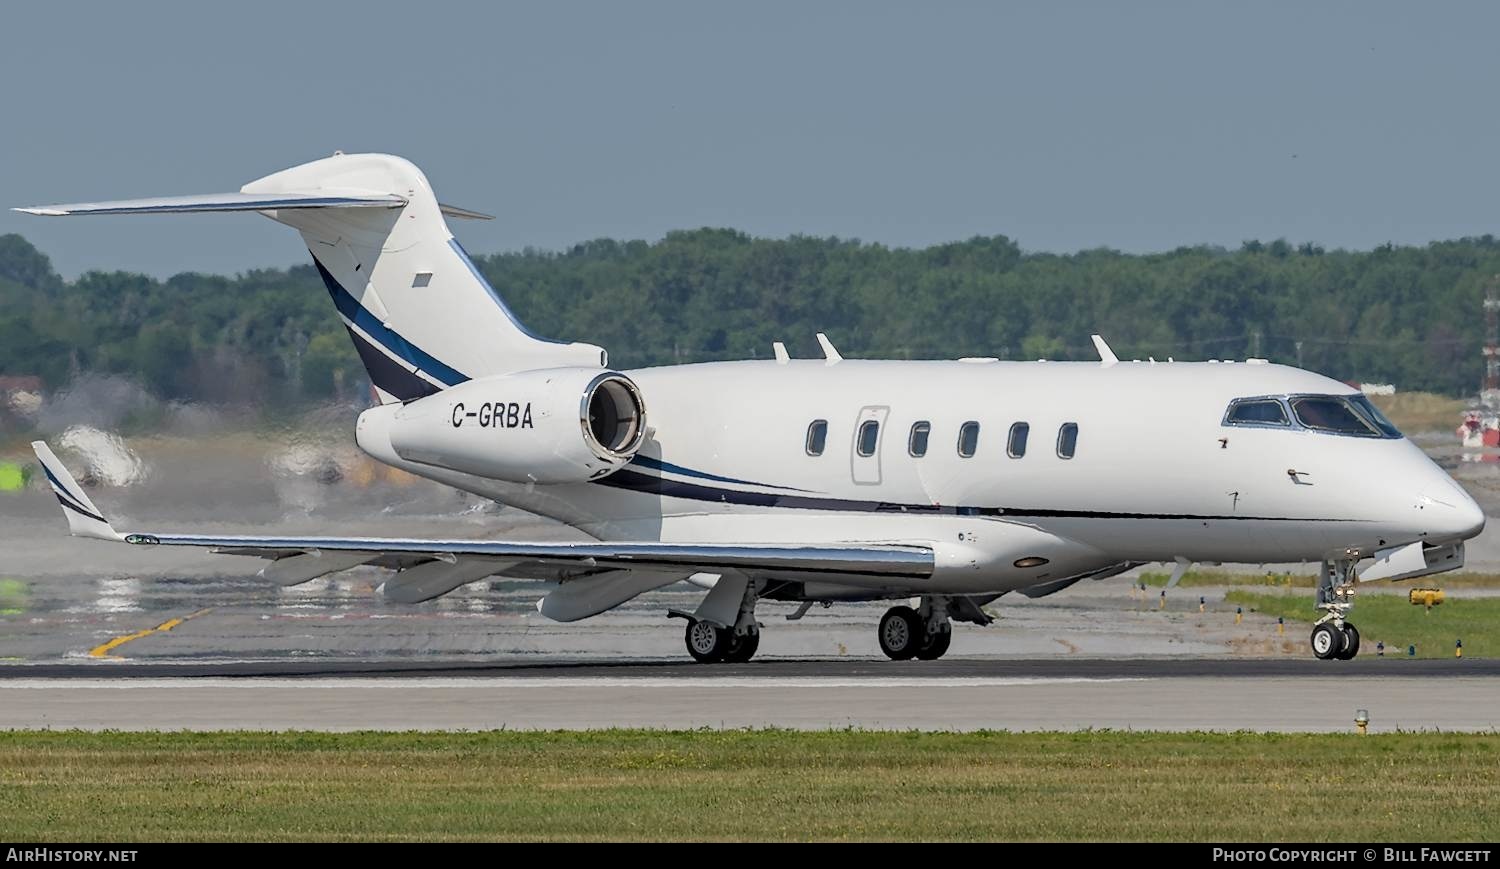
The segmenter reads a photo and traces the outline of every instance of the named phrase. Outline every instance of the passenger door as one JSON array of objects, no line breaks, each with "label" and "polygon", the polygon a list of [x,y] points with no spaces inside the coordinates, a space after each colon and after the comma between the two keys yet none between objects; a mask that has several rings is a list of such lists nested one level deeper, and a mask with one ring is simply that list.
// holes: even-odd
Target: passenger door
[{"label": "passenger door", "polygon": [[874,485],[882,482],[880,453],[883,442],[886,438],[886,423],[889,412],[889,406],[868,406],[861,409],[857,418],[850,447],[852,481],[861,485]]}]

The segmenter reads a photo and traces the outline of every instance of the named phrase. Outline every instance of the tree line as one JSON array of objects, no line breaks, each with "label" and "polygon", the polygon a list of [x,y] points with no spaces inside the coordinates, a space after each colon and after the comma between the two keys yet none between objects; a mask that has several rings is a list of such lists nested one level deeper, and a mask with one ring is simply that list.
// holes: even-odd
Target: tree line
[{"label": "tree line", "polygon": [[[1103,333],[1121,358],[1193,359],[1263,357],[1307,367],[1343,380],[1391,382],[1399,388],[1461,395],[1476,391],[1482,372],[1483,296],[1500,269],[1500,242],[1491,236],[1363,251],[1328,250],[1309,244],[1247,242],[1236,250],[1201,246],[1139,256],[1100,248],[1071,254],[1029,253],[1002,235],[919,248],[901,248],[836,238],[757,238],[725,228],[673,232],[657,242],[593,240],[562,251],[527,250],[476,257],[476,263],[514,311],[538,335],[601,344],[616,367],[770,357],[772,341],[783,340],[795,355],[818,355],[814,333],[827,332],[846,357],[1094,359],[1089,333]],[[356,398],[364,392],[364,373],[316,273],[310,265],[225,276],[185,273],[163,280],[126,272],[88,272],[72,282],[59,278],[47,257],[19,235],[0,236],[0,375],[39,375],[53,389],[84,373],[127,374],[164,399],[239,404]]]}]

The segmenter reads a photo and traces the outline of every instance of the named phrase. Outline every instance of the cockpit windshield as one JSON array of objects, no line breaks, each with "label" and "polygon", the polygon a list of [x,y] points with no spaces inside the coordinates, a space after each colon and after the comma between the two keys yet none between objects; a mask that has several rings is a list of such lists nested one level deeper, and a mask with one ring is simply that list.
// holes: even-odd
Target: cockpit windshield
[{"label": "cockpit windshield", "polygon": [[1382,436],[1377,428],[1363,417],[1345,398],[1337,396],[1301,396],[1291,399],[1291,405],[1298,422],[1306,428],[1351,436],[1374,437]]},{"label": "cockpit windshield", "polygon": [[1231,426],[1263,427],[1297,427],[1308,430],[1344,436],[1393,439],[1402,437],[1400,431],[1363,394],[1350,395],[1298,395],[1287,398],[1266,396],[1238,399],[1231,403],[1222,423]]}]

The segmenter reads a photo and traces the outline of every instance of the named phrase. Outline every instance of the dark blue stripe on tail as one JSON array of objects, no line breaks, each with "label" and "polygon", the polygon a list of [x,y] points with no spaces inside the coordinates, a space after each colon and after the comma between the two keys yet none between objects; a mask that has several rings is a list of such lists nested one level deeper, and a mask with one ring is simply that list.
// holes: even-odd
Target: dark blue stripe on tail
[{"label": "dark blue stripe on tail", "polygon": [[[418,369],[446,386],[453,386],[471,379],[407,341],[400,334],[389,328],[357,301],[331,274],[313,254],[314,263],[336,307],[343,316],[391,354],[408,363],[411,368]],[[377,387],[399,397],[399,392],[388,389],[375,380],[376,373],[365,353],[365,348],[360,348],[360,355]]]},{"label": "dark blue stripe on tail", "polygon": [[380,351],[352,329],[347,329],[349,335],[368,373],[373,386],[402,401],[409,401],[436,393],[440,389]]}]

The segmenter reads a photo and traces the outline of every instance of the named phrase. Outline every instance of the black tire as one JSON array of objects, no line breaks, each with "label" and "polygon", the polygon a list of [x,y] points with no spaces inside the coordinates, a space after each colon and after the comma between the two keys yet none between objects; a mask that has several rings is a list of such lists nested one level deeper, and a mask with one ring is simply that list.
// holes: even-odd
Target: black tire
[{"label": "black tire", "polygon": [[926,640],[920,646],[915,657],[920,660],[935,660],[942,657],[948,650],[951,644],[952,636],[951,624],[946,624],[938,632],[925,634]]},{"label": "black tire", "polygon": [[1325,623],[1314,626],[1310,639],[1310,644],[1315,657],[1321,660],[1328,660],[1337,658],[1342,654],[1346,641],[1345,633],[1329,623]]},{"label": "black tire", "polygon": [[1338,657],[1342,660],[1351,660],[1357,656],[1360,648],[1360,637],[1359,633],[1353,624],[1345,622],[1343,626],[1343,632],[1345,639],[1345,647]]},{"label": "black tire", "polygon": [[890,609],[881,619],[877,633],[881,649],[891,660],[908,660],[916,655],[924,639],[925,631],[922,620],[914,610],[905,606],[898,606]]},{"label": "black tire", "polygon": [[685,632],[685,644],[690,655],[699,663],[716,663],[723,660],[729,644],[730,631],[704,621],[690,620]]},{"label": "black tire", "polygon": [[735,635],[731,637],[724,653],[723,660],[727,663],[745,663],[751,660],[758,648],[760,634],[756,631],[745,635]]}]

